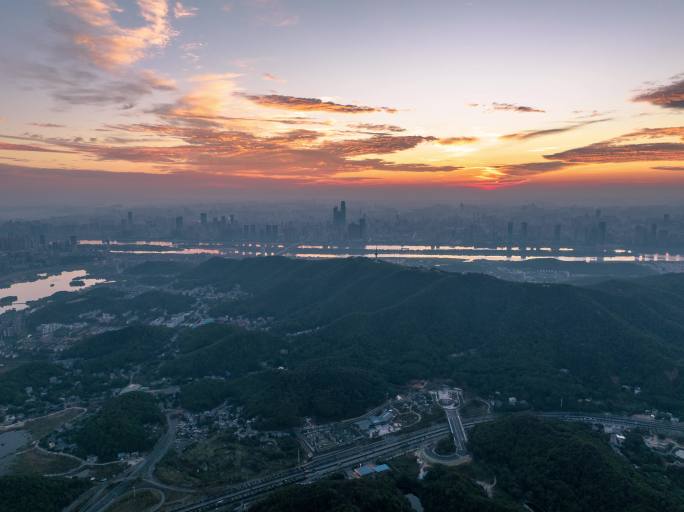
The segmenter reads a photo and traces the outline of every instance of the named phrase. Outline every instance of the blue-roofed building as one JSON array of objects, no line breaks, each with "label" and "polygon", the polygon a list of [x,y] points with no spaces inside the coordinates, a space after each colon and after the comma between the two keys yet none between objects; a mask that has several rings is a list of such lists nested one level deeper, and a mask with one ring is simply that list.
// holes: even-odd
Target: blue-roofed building
[{"label": "blue-roofed building", "polygon": [[363,465],[356,469],[355,472],[359,477],[363,477],[375,473],[375,471],[373,467],[368,465]]},{"label": "blue-roofed building", "polygon": [[363,477],[374,474],[386,472],[392,469],[386,464],[373,465],[371,464],[363,465],[353,471],[357,477]]}]

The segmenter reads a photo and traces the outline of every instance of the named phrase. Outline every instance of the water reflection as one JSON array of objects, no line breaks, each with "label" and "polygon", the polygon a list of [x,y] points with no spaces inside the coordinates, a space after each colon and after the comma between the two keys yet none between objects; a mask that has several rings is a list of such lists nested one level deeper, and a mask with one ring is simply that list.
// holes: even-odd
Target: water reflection
[{"label": "water reflection", "polygon": [[[683,262],[684,258],[680,255],[661,254],[590,256],[559,256],[531,255],[527,256],[519,255],[475,254],[411,253],[383,253],[377,255],[383,259],[419,259],[456,260],[465,262],[484,261],[517,262],[539,259],[553,259],[568,262],[584,262],[588,263],[597,262]],[[292,255],[297,258],[312,259],[344,258],[353,257],[375,257],[375,253],[341,253],[337,252],[331,253],[308,253],[298,252]]]},{"label": "water reflection", "polygon": [[175,247],[176,243],[169,241],[131,241],[129,242],[113,240],[78,240],[78,245],[107,246],[125,246],[129,245],[134,246],[146,246],[169,247]]},{"label": "water reflection", "polygon": [[110,253],[131,254],[139,255],[154,254],[183,255],[198,255],[202,254],[213,255],[221,255],[226,253],[218,249],[198,248],[183,248],[185,249],[163,250],[111,250]]},{"label": "water reflection", "polygon": [[205,242],[190,243],[154,240],[150,241],[80,240],[81,245],[101,246],[112,253],[139,255],[206,255],[236,257],[284,255],[289,257],[318,259],[325,258],[341,258],[353,256],[368,257],[378,256],[387,259],[415,259],[456,260],[466,262],[483,261],[515,262],[543,258],[550,258],[568,262],[684,262],[684,256],[669,254],[638,254],[629,249],[622,248],[606,249],[603,254],[582,254],[582,249],[570,247],[561,247],[518,245],[508,246],[504,245],[480,246],[476,245],[380,244],[363,244],[357,245],[349,243],[327,244],[295,244],[288,246],[278,243],[247,241],[233,243]]},{"label": "water reflection", "polygon": [[58,292],[68,292],[81,290],[106,281],[105,279],[86,278],[87,272],[84,270],[75,270],[73,271],[66,271],[53,275],[41,275],[38,280],[16,283],[6,288],[0,289],[0,299],[7,297],[17,297],[10,304],[0,307],[0,314],[10,310],[22,310],[27,308],[29,302],[48,297]]}]

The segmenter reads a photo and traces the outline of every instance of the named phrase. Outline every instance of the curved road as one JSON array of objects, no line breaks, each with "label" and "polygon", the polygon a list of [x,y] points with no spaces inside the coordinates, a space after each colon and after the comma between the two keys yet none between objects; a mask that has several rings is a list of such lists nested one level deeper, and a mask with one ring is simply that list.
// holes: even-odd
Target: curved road
[{"label": "curved road", "polygon": [[84,503],[77,508],[81,512],[98,512],[106,510],[115,500],[129,491],[132,487],[136,480],[148,478],[152,475],[157,464],[166,453],[173,442],[175,438],[177,425],[177,421],[172,414],[167,414],[167,428],[165,433],[156,443],[152,450],[146,457],[144,461],[133,467],[123,476],[119,478],[112,483],[105,484],[100,488]]}]

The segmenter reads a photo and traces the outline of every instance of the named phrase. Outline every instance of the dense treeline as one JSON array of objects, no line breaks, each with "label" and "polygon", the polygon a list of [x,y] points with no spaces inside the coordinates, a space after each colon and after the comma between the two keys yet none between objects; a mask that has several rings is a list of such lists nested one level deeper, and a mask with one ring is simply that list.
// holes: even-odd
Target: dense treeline
[{"label": "dense treeline", "polygon": [[604,410],[637,411],[651,405],[680,414],[684,413],[684,345],[684,279],[680,274],[610,282],[585,287],[507,282],[479,274],[458,274],[399,266],[360,258],[328,261],[301,261],[282,258],[260,258],[233,260],[214,258],[180,275],[177,284],[183,287],[211,285],[228,290],[238,286],[248,294],[243,299],[216,306],[222,313],[273,316],[276,320],[271,332],[280,333],[306,330],[295,337],[223,332],[220,325],[186,336],[177,358],[164,366],[162,374],[180,378],[235,375],[282,366],[293,372],[304,366],[325,364],[332,367],[361,369],[399,386],[414,378],[448,378],[486,396],[500,391],[503,398],[514,396],[539,409]]},{"label": "dense treeline", "polygon": [[497,478],[497,486],[519,501],[527,503],[536,509],[564,512],[633,512],[684,511],[684,500],[668,489],[653,485],[625,459],[614,453],[604,436],[591,431],[588,426],[545,421],[529,416],[507,418],[493,423],[480,425],[471,432],[469,444],[475,460],[486,465]]},{"label": "dense treeline", "polygon": [[[184,331],[177,339],[178,353],[176,358],[164,363],[160,374],[182,380],[180,400],[184,407],[196,411],[214,408],[229,397],[245,405],[248,414],[262,417],[270,427],[296,425],[303,416],[312,416],[324,420],[338,419],[360,415],[367,409],[383,401],[389,388],[383,378],[377,374],[353,366],[341,367],[321,359],[309,362],[304,358],[289,359],[289,343],[281,337],[266,333],[249,331],[226,325],[212,324],[198,328]],[[294,367],[285,367],[286,361],[292,361]]]},{"label": "dense treeline", "polygon": [[[199,328],[187,330],[178,339],[179,353],[175,359],[164,364],[161,369],[162,375],[180,378],[195,378],[207,376],[235,376],[262,369],[262,362],[268,359],[276,358],[277,351],[284,343],[281,339],[267,333],[246,331],[235,327],[215,324],[210,324]],[[276,359],[272,363],[277,365]]]},{"label": "dense treeline", "polygon": [[181,406],[185,409],[195,412],[199,412],[212,409],[224,402],[231,394],[231,387],[229,383],[223,379],[209,378],[204,378],[191,381],[181,387],[179,398]]},{"label": "dense treeline", "polygon": [[34,388],[35,391],[48,385],[51,377],[59,377],[65,373],[63,369],[53,364],[45,362],[31,362],[19,366],[4,373],[0,374],[0,405],[22,405],[28,398],[27,388]]},{"label": "dense treeline", "polygon": [[[300,375],[318,367],[359,371],[361,382],[377,383],[383,392],[417,378],[448,379],[488,397],[498,392],[503,400],[512,395],[538,409],[607,410],[630,412],[655,407],[684,415],[684,278],[678,274],[611,282],[584,287],[507,282],[479,274],[459,274],[411,268],[358,258],[324,261],[303,261],[276,257],[238,260],[212,259],[189,270],[173,266],[158,275],[176,276],[175,286],[189,288],[208,285],[227,291],[238,286],[246,293],[240,298],[215,305],[216,312],[276,318],[266,333],[215,324],[181,331],[176,345],[168,344],[166,337],[125,331],[82,342],[66,355],[85,359],[83,366],[93,370],[163,359],[157,376],[170,378],[185,388],[185,403],[196,410],[218,404],[232,393],[252,410],[285,425],[291,423],[293,414],[334,418],[359,412],[380,394],[359,390],[331,405],[326,385],[317,389],[299,385]],[[207,377],[227,378],[231,385],[227,389],[214,383],[205,401],[188,382]],[[82,293],[86,300],[56,302],[71,307],[94,299],[129,304],[130,300],[100,290]],[[271,395],[258,393],[262,406],[248,400],[248,392],[260,387],[281,389]],[[153,265],[142,265],[134,275],[156,274]],[[51,304],[33,314],[50,309]]]},{"label": "dense treeline", "polygon": [[145,316],[154,316],[156,311],[164,311],[173,314],[185,311],[193,304],[194,299],[185,295],[157,290],[148,291],[129,298],[122,292],[113,288],[104,286],[93,288],[77,295],[66,292],[57,293],[48,299],[44,305],[28,316],[27,322],[30,327],[35,327],[41,324],[54,323],[65,323],[77,321],[78,315],[96,310],[111,314],[123,314],[130,311],[135,313],[138,317]]},{"label": "dense treeline", "polygon": [[456,511],[461,512],[522,512],[524,508],[508,500],[496,498],[492,499],[488,498],[483,488],[461,472],[446,468],[442,466],[432,467],[425,479],[416,486],[416,491],[426,512]]},{"label": "dense treeline", "polygon": [[407,512],[412,510],[408,502],[396,488],[390,480],[381,478],[358,480],[328,480],[305,486],[295,486],[275,493],[263,501],[256,504],[250,509],[254,512]]},{"label": "dense treeline", "polygon": [[81,364],[91,371],[100,371],[123,367],[132,364],[148,362],[157,358],[171,337],[173,330],[167,328],[138,325],[117,330],[105,332],[85,339],[76,344],[64,353],[64,357],[82,359]]},{"label": "dense treeline", "polygon": [[77,444],[80,456],[95,455],[101,460],[112,460],[116,458],[117,454],[123,452],[146,451],[152,448],[156,440],[162,432],[165,420],[157,404],[151,395],[140,392],[130,392],[112,399],[107,402],[98,413],[84,421],[73,435],[73,441]]},{"label": "dense treeline", "polygon": [[2,476],[0,480],[0,510],[10,512],[59,512],[73,501],[91,485],[87,481],[78,479],[49,478],[34,476]]},{"label": "dense treeline", "polygon": [[312,416],[320,420],[335,420],[358,416],[385,399],[387,386],[380,377],[367,371],[354,368],[344,368],[327,365],[307,367],[292,371],[284,371],[274,370],[248,376],[235,382],[231,388],[237,400],[244,404],[248,415],[258,416],[264,419],[262,427],[273,428],[297,425],[302,416]]}]

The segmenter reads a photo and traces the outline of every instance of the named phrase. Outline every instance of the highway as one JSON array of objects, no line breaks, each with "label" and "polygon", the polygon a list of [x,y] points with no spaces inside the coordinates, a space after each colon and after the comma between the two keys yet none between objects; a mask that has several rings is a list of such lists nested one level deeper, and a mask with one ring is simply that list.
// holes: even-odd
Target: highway
[{"label": "highway", "polygon": [[674,423],[668,421],[648,420],[643,420],[610,415],[601,415],[585,413],[546,412],[535,414],[540,417],[556,419],[563,421],[601,424],[615,427],[634,428],[639,428],[661,432],[669,432],[684,433],[684,424]]},{"label": "highway", "polygon": [[[408,434],[385,436],[382,441],[362,446],[349,448],[317,456],[306,464],[227,489],[225,494],[207,499],[200,502],[176,509],[172,512],[199,512],[234,507],[242,503],[250,503],[281,487],[292,484],[313,482],[344,469],[383,458],[390,458],[415,451],[425,445],[436,441],[446,434],[460,431],[465,441],[466,431],[478,424],[493,421],[497,416],[489,415],[461,420],[459,415],[450,415],[446,412],[449,423],[435,426]],[[661,421],[638,420],[616,416],[576,413],[551,412],[536,414],[541,417],[557,419],[561,421],[591,423],[630,428],[642,428],[651,430],[684,432],[684,425]],[[454,423],[452,428],[451,421],[459,421],[460,427]]]},{"label": "highway", "polygon": [[[380,440],[365,445],[346,448],[315,456],[312,460],[299,466],[227,488],[224,494],[212,497],[196,503],[178,508],[172,512],[198,512],[212,510],[228,509],[242,503],[250,503],[281,487],[298,483],[310,483],[340,471],[380,459],[387,459],[415,451],[426,445],[433,443],[450,433],[464,454],[467,440],[466,431],[478,424],[493,421],[497,416],[491,415],[462,419],[456,409],[444,408],[448,422],[406,434],[387,435]],[[147,477],[153,473],[156,463],[163,457],[175,436],[176,420],[169,416],[167,431],[157,443],[144,462],[134,467],[122,478],[113,483],[109,488],[103,486],[84,503],[76,508],[82,512],[102,512],[118,498],[129,492],[137,479]],[[562,421],[592,423],[625,428],[641,428],[665,432],[669,431],[684,433],[684,425],[661,421],[640,420],[616,416],[579,413],[547,412],[536,415]]]},{"label": "highway", "polygon": [[282,486],[297,483],[306,483],[315,481],[337,472],[365,462],[373,461],[378,458],[388,458],[412,452],[424,445],[435,441],[449,433],[448,425],[444,424],[435,426],[408,434],[393,436],[386,436],[380,441],[367,445],[339,450],[332,453],[321,455],[301,466],[280,472],[261,479],[251,481],[231,488],[226,494],[208,499],[198,503],[176,509],[173,512],[197,512],[222,508],[231,505],[250,502]]}]

